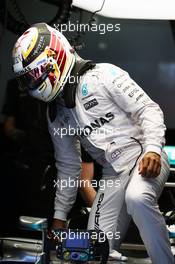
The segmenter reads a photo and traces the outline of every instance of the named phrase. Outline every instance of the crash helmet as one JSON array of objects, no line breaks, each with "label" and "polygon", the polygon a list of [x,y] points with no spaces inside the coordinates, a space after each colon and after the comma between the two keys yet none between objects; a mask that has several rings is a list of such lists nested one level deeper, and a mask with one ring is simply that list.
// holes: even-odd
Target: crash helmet
[{"label": "crash helmet", "polygon": [[75,63],[75,55],[72,48],[70,44],[66,38],[63,34],[54,28],[50,26],[45,23],[38,23],[33,25],[20,36],[14,45],[12,57],[13,57],[13,70],[16,77],[19,82],[20,87],[27,89],[30,95],[43,101],[48,102],[54,99],[62,92],[63,88],[69,77],[72,69]]}]

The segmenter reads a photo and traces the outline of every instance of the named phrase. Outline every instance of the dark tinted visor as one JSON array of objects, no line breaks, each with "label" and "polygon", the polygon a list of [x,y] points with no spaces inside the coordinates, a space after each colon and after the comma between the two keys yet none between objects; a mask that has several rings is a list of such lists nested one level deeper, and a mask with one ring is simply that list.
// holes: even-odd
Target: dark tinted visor
[{"label": "dark tinted visor", "polygon": [[53,72],[53,68],[52,65],[46,66],[48,67],[44,67],[41,72],[41,70],[40,68],[36,68],[28,72],[21,76],[20,76],[18,80],[21,87],[21,88],[26,89],[26,88],[30,90],[34,90],[38,89],[41,85],[46,79],[49,75],[50,72]]}]

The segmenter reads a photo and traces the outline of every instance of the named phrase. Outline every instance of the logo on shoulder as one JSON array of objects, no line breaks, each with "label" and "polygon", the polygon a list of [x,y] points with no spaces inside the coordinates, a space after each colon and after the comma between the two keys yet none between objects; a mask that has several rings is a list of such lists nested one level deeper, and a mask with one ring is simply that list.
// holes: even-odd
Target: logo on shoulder
[{"label": "logo on shoulder", "polygon": [[111,75],[116,76],[117,74],[117,70],[114,68],[110,68],[110,71]]},{"label": "logo on shoulder", "polygon": [[87,84],[83,84],[81,90],[82,88],[82,94],[83,96],[87,96],[88,95],[88,91]]}]

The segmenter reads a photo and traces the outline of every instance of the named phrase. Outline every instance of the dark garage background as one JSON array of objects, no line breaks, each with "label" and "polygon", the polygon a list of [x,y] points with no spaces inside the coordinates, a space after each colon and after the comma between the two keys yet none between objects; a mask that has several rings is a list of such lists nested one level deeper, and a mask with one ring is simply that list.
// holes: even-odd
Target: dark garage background
[{"label": "dark garage background", "polygon": [[[157,21],[110,19],[97,16],[97,23],[105,23],[120,24],[120,32],[106,32],[106,34],[100,34],[100,32],[87,32],[83,37],[84,47],[78,52],[82,57],[87,59],[91,59],[96,62],[107,62],[115,64],[129,72],[133,78],[161,107],[164,112],[165,118],[165,122],[167,126],[167,145],[175,145],[175,120],[174,116],[175,108],[175,42],[174,35],[175,27],[173,27],[174,23],[170,21]],[[0,112],[4,104],[7,81],[14,76],[11,69],[11,53],[14,43],[18,36],[7,29],[5,25],[0,24]],[[46,22],[55,16],[57,10],[56,6],[45,2],[34,0],[27,1],[17,0],[19,6],[29,24],[37,22]],[[2,219],[5,219],[3,223],[10,223],[12,208],[15,212],[18,201],[13,200],[15,193],[13,193],[15,179],[12,174],[9,179],[8,163],[2,166],[3,159],[1,159],[1,165],[0,170],[1,180],[0,184],[3,190],[5,181],[5,188],[9,189],[13,195],[4,195],[7,191],[1,191],[1,199],[0,203],[3,204]],[[32,188],[30,182],[35,182],[35,178],[31,181],[30,174],[24,183],[30,187],[29,197],[34,204],[34,199],[32,193]],[[87,22],[91,14],[83,12],[83,19]],[[72,21],[79,17],[79,13],[72,12]],[[44,215],[45,211],[41,208],[37,212],[38,216]],[[3,157],[3,138],[1,135],[1,153]],[[3,123],[4,118],[1,112],[0,117],[0,122]],[[43,201],[50,195],[48,190]],[[7,14],[1,12],[5,19]],[[6,3],[2,1],[1,8]],[[23,187],[18,185],[18,190]],[[8,221],[4,214],[9,217]],[[69,31],[65,34],[69,36]],[[18,14],[14,14],[18,18]],[[20,203],[24,202],[21,199]],[[72,32],[70,35],[72,37]]]}]

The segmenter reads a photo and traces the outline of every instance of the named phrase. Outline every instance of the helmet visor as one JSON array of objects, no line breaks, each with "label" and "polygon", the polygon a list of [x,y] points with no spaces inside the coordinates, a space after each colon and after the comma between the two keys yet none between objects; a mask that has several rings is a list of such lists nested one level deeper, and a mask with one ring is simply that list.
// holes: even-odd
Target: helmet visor
[{"label": "helmet visor", "polygon": [[48,76],[52,84],[52,76],[54,76],[54,70],[52,65],[48,64],[48,65],[40,67],[35,68],[32,70],[19,77],[19,82],[21,87],[25,89],[26,88],[29,90],[35,90],[39,88],[42,84],[45,81]]}]

